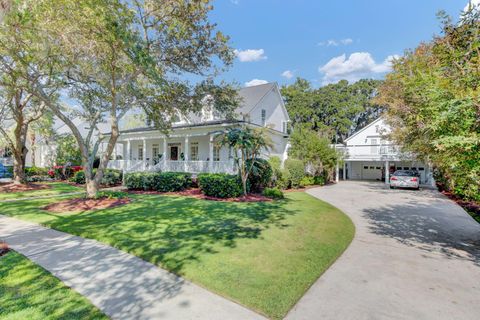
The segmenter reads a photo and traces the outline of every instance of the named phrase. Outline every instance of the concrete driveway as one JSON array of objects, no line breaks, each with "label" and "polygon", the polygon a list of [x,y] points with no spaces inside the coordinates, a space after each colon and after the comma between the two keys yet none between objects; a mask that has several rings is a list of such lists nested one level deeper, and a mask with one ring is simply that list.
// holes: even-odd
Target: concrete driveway
[{"label": "concrete driveway", "polygon": [[335,185],[308,190],[309,193],[336,206],[350,216],[356,226],[356,235],[351,245],[339,259],[311,288],[288,315],[288,319],[480,319],[480,226],[460,207],[436,191],[423,189],[419,191],[401,190],[390,190],[383,183],[346,181]]}]

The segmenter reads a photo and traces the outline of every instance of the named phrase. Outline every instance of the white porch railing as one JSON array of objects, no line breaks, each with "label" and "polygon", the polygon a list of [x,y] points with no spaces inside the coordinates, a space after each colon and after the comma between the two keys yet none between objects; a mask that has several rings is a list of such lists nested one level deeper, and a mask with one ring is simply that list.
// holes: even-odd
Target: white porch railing
[{"label": "white porch railing", "polygon": [[168,172],[178,172],[201,173],[223,173],[234,174],[238,172],[233,160],[223,161],[160,161],[155,165],[151,165],[148,161],[134,160],[111,160],[108,165],[109,168],[123,170],[127,172],[157,171]]}]

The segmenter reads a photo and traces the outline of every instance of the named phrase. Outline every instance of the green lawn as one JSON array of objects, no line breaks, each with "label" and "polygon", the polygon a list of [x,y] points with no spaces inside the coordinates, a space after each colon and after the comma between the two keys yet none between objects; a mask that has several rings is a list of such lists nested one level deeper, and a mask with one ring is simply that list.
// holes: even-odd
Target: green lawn
[{"label": "green lawn", "polygon": [[353,238],[354,227],[350,219],[337,209],[305,193],[288,193],[285,200],[263,203],[232,203],[209,201],[185,197],[152,195],[132,195],[133,202],[128,205],[112,209],[81,213],[52,214],[39,209],[54,200],[48,199],[0,203],[0,213],[40,223],[56,229],[107,243],[181,275],[210,290],[227,297],[275,319],[282,318],[320,275],[327,269],[346,248]]},{"label": "green lawn", "polygon": [[49,273],[23,256],[12,251],[0,258],[0,318],[4,320],[22,320],[27,319],[31,320],[60,319],[109,319],[104,315],[86,299],[79,294],[67,287],[60,281]]},{"label": "green lawn", "polygon": [[39,196],[46,196],[57,195],[74,192],[83,191],[83,189],[66,183],[56,182],[46,183],[52,187],[48,189],[20,192],[11,192],[7,193],[3,192],[0,192],[0,200],[6,200],[18,198],[34,197]]}]

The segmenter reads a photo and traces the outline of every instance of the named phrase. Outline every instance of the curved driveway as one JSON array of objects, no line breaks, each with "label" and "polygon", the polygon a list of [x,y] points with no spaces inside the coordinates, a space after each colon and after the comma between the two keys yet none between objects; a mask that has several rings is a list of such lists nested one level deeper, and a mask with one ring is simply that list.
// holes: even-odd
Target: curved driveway
[{"label": "curved driveway", "polygon": [[310,194],[330,203],[347,213],[356,225],[356,235],[351,245],[339,259],[310,289],[288,315],[287,319],[466,319],[480,319],[480,226],[460,207],[434,190],[411,191],[407,190],[389,190],[383,183],[346,181],[335,185],[308,190]]}]

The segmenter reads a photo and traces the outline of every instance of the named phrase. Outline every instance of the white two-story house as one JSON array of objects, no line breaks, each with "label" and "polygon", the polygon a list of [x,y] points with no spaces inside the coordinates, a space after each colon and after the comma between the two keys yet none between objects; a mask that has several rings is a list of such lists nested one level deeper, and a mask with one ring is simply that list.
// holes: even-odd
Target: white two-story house
[{"label": "white two-story house", "polygon": [[363,180],[376,180],[388,182],[390,173],[391,174],[396,170],[415,170],[419,172],[422,184],[429,184],[433,182],[431,169],[427,164],[417,160],[414,155],[400,152],[400,147],[387,140],[387,135],[391,132],[391,128],[387,125],[382,117],[380,117],[345,140],[344,145],[337,145],[337,148],[344,152],[344,165],[339,175],[342,179]]},{"label": "white two-story house", "polygon": [[229,128],[241,126],[247,126],[253,128],[265,127],[270,138],[273,143],[273,148],[262,155],[267,158],[274,155],[280,157],[282,161],[286,159],[288,146],[288,127],[289,117],[276,82],[260,85],[243,88],[238,92],[241,99],[240,105],[235,111],[235,118],[229,120],[206,107],[200,116],[194,115],[173,124],[170,132],[166,135],[152,126],[141,127],[122,131],[116,145],[114,153],[114,160],[109,161],[109,167],[129,171],[176,171],[196,173],[205,172],[215,172],[236,173],[234,162],[233,151],[216,143],[217,137]]}]

